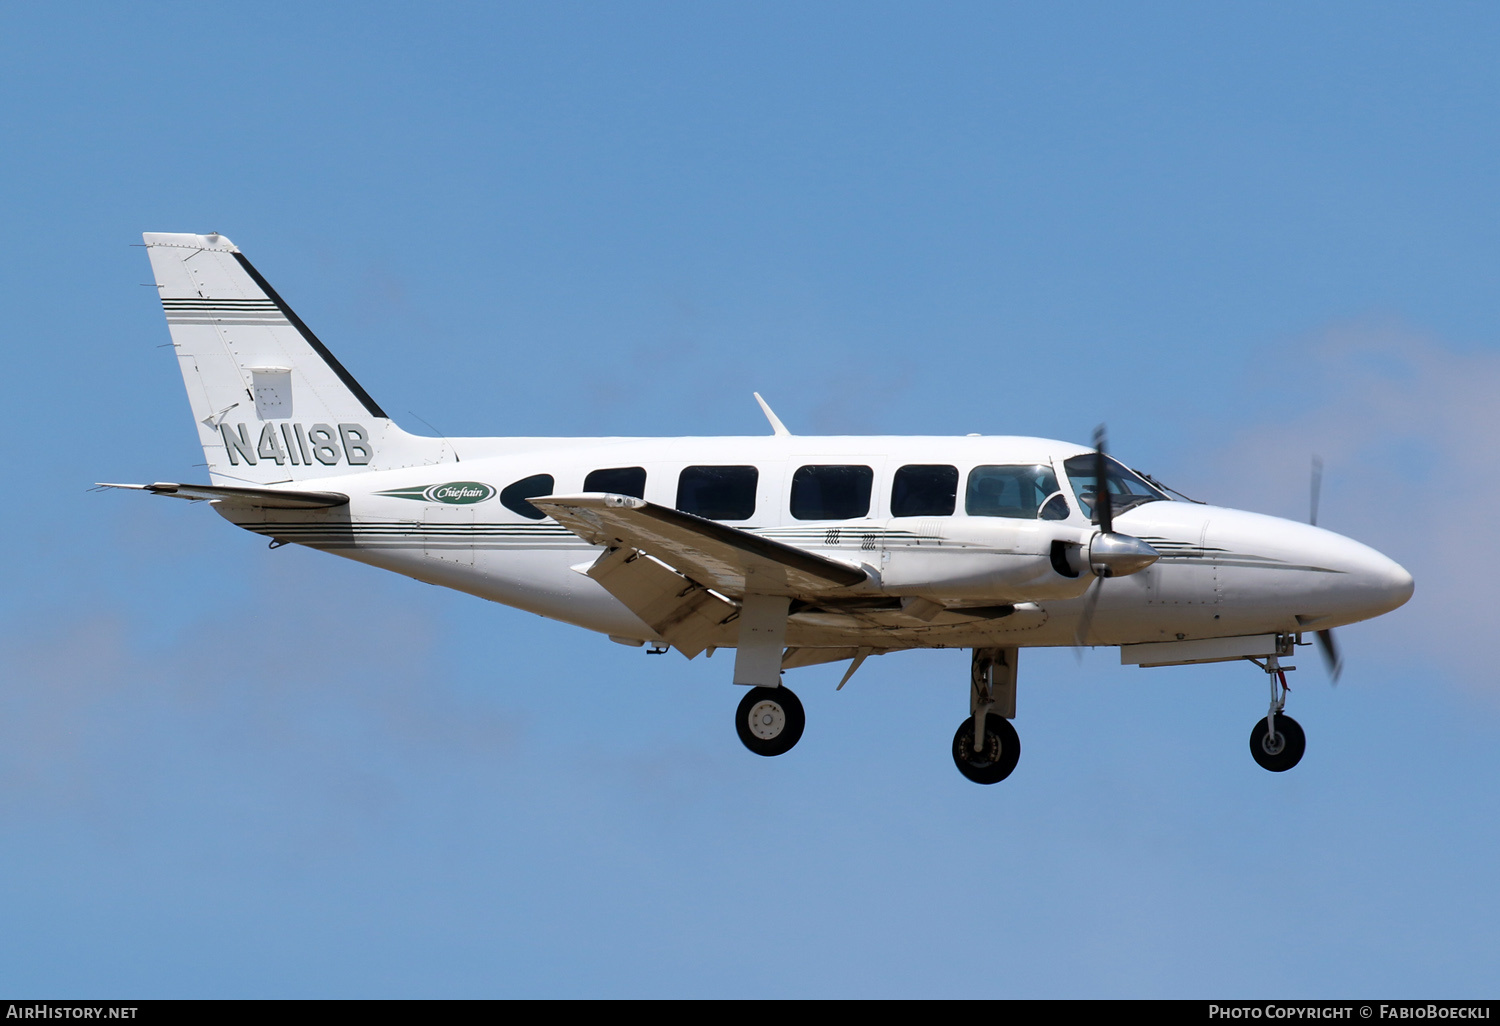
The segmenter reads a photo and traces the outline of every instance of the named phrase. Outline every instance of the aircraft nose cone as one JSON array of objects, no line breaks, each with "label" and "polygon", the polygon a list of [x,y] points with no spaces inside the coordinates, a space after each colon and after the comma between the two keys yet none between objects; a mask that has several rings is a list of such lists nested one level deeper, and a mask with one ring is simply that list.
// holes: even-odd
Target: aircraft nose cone
[{"label": "aircraft nose cone", "polygon": [[[1205,554],[1225,568],[1219,584],[1225,604],[1291,613],[1304,630],[1323,630],[1374,618],[1398,608],[1410,599],[1414,589],[1412,576],[1398,563],[1369,546],[1321,527],[1242,511],[1200,507],[1191,511],[1207,521],[1202,529]],[[1178,526],[1178,537],[1192,535]]]},{"label": "aircraft nose cone", "polygon": [[1362,572],[1368,581],[1367,586],[1382,605],[1381,613],[1393,610],[1406,603],[1414,592],[1414,581],[1410,573],[1393,560],[1371,550],[1376,559]]},{"label": "aircraft nose cone", "polygon": [[1414,582],[1410,573],[1395,561],[1370,547],[1333,534],[1322,551],[1328,562],[1340,571],[1333,583],[1330,612],[1335,611],[1343,618],[1368,619],[1391,611],[1406,603],[1414,593]]}]

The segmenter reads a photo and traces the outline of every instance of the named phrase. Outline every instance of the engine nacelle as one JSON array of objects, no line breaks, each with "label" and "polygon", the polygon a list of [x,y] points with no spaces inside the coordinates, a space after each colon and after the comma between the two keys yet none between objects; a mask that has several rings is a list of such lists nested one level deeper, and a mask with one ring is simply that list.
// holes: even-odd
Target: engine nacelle
[{"label": "engine nacelle", "polygon": [[[882,551],[881,590],[896,594],[939,594],[947,598],[973,602],[1015,603],[1072,598],[1084,593],[1094,576],[1084,571],[1082,555],[1088,548],[1092,532],[1050,521],[971,517],[960,520],[887,521],[887,530],[897,537]],[[1057,559],[1059,547],[1076,553],[1071,563]]]}]

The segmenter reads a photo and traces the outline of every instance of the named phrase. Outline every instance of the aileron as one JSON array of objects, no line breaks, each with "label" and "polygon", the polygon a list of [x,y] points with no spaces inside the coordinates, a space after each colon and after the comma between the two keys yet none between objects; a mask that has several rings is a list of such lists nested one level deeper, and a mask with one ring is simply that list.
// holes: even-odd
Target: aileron
[{"label": "aileron", "polygon": [[328,491],[302,491],[236,486],[215,486],[160,482],[147,485],[101,483],[96,487],[132,489],[196,501],[212,501],[255,508],[274,509],[323,509],[348,505],[349,495]]}]

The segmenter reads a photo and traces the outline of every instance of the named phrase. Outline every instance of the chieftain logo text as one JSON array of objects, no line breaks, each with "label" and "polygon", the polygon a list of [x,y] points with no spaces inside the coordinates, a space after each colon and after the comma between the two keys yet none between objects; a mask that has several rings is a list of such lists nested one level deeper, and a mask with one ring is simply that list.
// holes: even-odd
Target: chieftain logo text
[{"label": "chieftain logo text", "polygon": [[426,486],[416,486],[375,493],[383,496],[458,505],[482,502],[492,497],[496,490],[488,484],[471,482],[451,482]]}]

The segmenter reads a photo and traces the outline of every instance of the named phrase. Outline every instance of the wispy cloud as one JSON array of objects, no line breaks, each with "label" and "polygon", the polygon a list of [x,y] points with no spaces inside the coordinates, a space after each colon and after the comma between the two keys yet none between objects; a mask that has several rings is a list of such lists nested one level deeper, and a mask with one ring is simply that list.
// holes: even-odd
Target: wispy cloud
[{"label": "wispy cloud", "polygon": [[[160,789],[170,779],[189,789],[197,776],[219,780],[252,776],[275,796],[250,817],[280,805],[287,814],[286,830],[297,835],[297,808],[308,814],[301,825],[314,836],[325,829],[331,808],[349,829],[422,788],[412,771],[451,772],[458,763],[469,774],[498,776],[519,736],[514,717],[458,687],[430,614],[397,588],[319,589],[301,568],[248,581],[243,593],[216,601],[212,613],[189,628],[155,623],[145,627],[133,610],[97,604],[8,626],[0,643],[0,811],[77,817],[109,833],[121,829],[120,816],[151,820],[163,809],[140,805],[146,793],[166,802]],[[341,608],[333,610],[307,596],[332,595]]]},{"label": "wispy cloud", "polygon": [[1490,637],[1497,586],[1489,570],[1500,564],[1500,460],[1495,447],[1500,428],[1500,353],[1462,350],[1410,325],[1387,321],[1336,324],[1267,358],[1278,370],[1263,384],[1266,418],[1221,445],[1206,442],[1194,456],[1200,469],[1196,486],[1216,502],[1303,520],[1308,516],[1312,456],[1322,457],[1325,467],[1319,524],[1372,545],[1406,565],[1417,582],[1410,605],[1382,620],[1381,644],[1420,651],[1476,691],[1498,698]]}]

